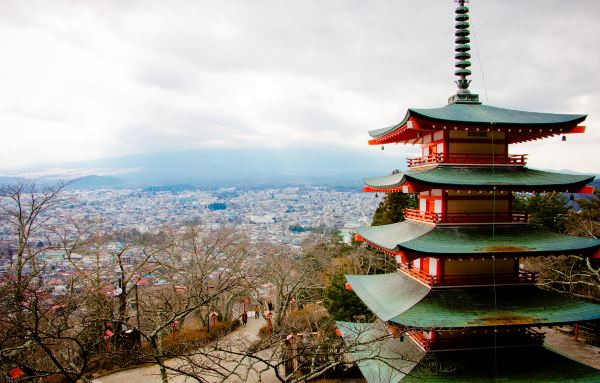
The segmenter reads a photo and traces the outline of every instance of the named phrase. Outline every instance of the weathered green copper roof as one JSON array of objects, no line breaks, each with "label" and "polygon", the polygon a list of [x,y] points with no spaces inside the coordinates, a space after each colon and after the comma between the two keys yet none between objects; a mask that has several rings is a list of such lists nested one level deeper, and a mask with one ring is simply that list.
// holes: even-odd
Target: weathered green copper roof
[{"label": "weathered green copper roof", "polygon": [[[381,319],[386,321],[404,312],[413,306],[427,295],[430,290],[427,286],[399,272],[375,275],[346,275],[346,279],[360,299],[368,305],[369,309]],[[402,298],[398,299],[398,294],[402,294]]]},{"label": "weathered green copper roof", "polygon": [[406,221],[380,226],[367,226],[358,228],[357,233],[368,242],[390,251],[401,250],[442,257],[451,256],[487,255],[500,254],[536,255],[541,254],[578,254],[584,252],[590,252],[600,247],[600,239],[564,235],[523,225],[443,226],[429,226]]},{"label": "weathered green copper roof", "polygon": [[398,173],[385,176],[363,179],[366,185],[376,188],[393,188],[400,187],[404,182],[409,182],[442,187],[497,187],[505,189],[534,188],[546,188],[550,190],[554,187],[572,187],[582,186],[592,181],[595,176],[566,174],[530,169],[526,167],[470,167],[448,166],[440,166],[423,170],[410,170],[403,173]]},{"label": "weathered green copper roof", "polygon": [[390,337],[384,325],[380,322],[375,324],[367,323],[335,322],[342,335],[343,339],[350,352],[351,358],[358,366],[368,383],[395,383],[401,381],[425,355],[411,342],[407,341],[401,342]]},{"label": "weathered green copper roof", "polygon": [[577,254],[594,250],[600,246],[600,240],[591,238],[564,235],[523,225],[488,225],[475,227],[467,226],[461,226],[452,227],[440,226],[417,238],[397,244],[399,249],[436,255],[503,254],[507,253],[528,255],[539,254]]},{"label": "weathered green copper roof", "polygon": [[434,227],[413,223],[409,221],[404,221],[402,222],[387,225],[375,226],[365,226],[357,228],[357,233],[365,239],[372,243],[389,250],[393,250],[397,248],[398,244],[420,237],[434,229]]},{"label": "weathered green copper roof", "polygon": [[[426,328],[454,328],[522,325],[544,325],[596,320],[600,318],[600,305],[591,303],[558,293],[543,290],[531,285],[513,286],[449,288],[432,289],[428,295],[406,311],[390,320],[409,327]],[[395,300],[407,300],[400,291]]]},{"label": "weathered green copper roof", "polygon": [[492,123],[497,127],[517,127],[527,125],[534,125],[539,127],[566,124],[577,124],[585,120],[586,115],[576,114],[562,114],[530,112],[496,107],[480,104],[451,104],[440,108],[424,109],[409,109],[405,117],[402,122],[396,125],[381,129],[372,130],[368,133],[374,138],[381,137],[391,132],[404,125],[408,121],[411,116],[419,117],[434,121],[444,122],[449,124],[456,123],[482,124],[489,125]]},{"label": "weathered green copper roof", "polygon": [[368,383],[396,383],[401,381],[409,383],[480,382],[542,383],[575,382],[591,383],[600,381],[600,371],[554,352],[542,346],[517,347],[450,351],[424,354],[411,341],[392,338],[388,335],[384,325],[380,322],[372,324],[364,323],[336,322],[352,358],[358,366]]},{"label": "weathered green copper roof", "polygon": [[588,383],[600,381],[600,371],[580,363],[540,346],[529,347],[507,348],[483,350],[464,350],[429,354],[401,381],[405,383],[464,382],[468,383],[491,382],[530,383],[534,382],[545,383],[583,382]]}]

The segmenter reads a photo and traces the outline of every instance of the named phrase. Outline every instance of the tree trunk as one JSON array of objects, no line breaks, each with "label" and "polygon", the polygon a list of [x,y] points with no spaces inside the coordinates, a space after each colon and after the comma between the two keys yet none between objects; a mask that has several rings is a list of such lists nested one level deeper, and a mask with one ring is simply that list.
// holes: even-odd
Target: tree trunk
[{"label": "tree trunk", "polygon": [[168,383],[168,377],[166,368],[164,367],[162,358],[163,352],[163,335],[159,333],[158,337],[157,346],[157,354],[159,359],[161,360],[160,367],[161,382],[164,383]]}]

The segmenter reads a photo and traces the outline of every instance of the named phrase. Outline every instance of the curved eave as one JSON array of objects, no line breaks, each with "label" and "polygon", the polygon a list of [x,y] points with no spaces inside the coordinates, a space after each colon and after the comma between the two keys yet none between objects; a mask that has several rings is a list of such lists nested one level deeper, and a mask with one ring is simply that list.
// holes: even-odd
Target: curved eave
[{"label": "curved eave", "polygon": [[417,364],[423,358],[425,354],[419,350],[413,342],[401,342],[391,337],[383,323],[357,323],[336,321],[336,325],[347,347],[351,358],[357,365],[367,381],[371,383],[396,383],[401,381]]},{"label": "curved eave", "polygon": [[525,226],[496,226],[466,227],[438,227],[420,237],[398,243],[397,248],[406,254],[413,254],[410,258],[425,256],[459,257],[464,256],[489,256],[493,255],[514,256],[566,255],[570,254],[585,255],[593,255],[600,247],[600,240],[591,238],[570,236]]},{"label": "curved eave", "polygon": [[600,372],[596,369],[570,359],[543,346],[497,348],[485,350],[478,349],[472,350],[460,350],[436,353],[435,368],[429,363],[418,364],[401,382],[405,383],[475,383],[490,382],[533,383],[564,382],[591,383],[599,381]]},{"label": "curved eave", "polygon": [[429,287],[404,273],[394,272],[394,273],[371,275],[347,275],[345,276],[352,289],[377,317],[384,321],[386,321],[408,310],[426,296],[430,291]]},{"label": "curved eave", "polygon": [[585,132],[585,127],[577,125],[586,119],[587,115],[573,114],[555,114],[530,112],[500,108],[484,105],[452,104],[441,108],[427,109],[409,109],[403,120],[398,124],[385,128],[369,131],[369,135],[373,138],[369,142],[370,146],[391,143],[397,143],[416,144],[421,143],[420,131],[450,130],[489,129],[504,131],[510,133],[508,143],[518,143],[550,137],[555,135],[581,133]]},{"label": "curved eave", "polygon": [[531,227],[518,225],[490,225],[474,227],[470,226],[428,226],[407,221],[387,225],[357,228],[358,239],[368,243],[381,250],[393,254],[399,254],[405,257],[404,261],[424,257],[456,258],[465,257],[488,257],[493,255],[506,257],[519,256],[564,255],[575,254],[586,256],[596,257],[600,248],[600,240],[591,238],[569,236]]},{"label": "curved eave", "polygon": [[578,193],[590,193],[590,188],[585,186],[594,180],[595,176],[587,175],[576,175],[556,173],[530,169],[525,167],[515,168],[505,168],[462,166],[439,166],[426,170],[414,171],[364,179],[365,186],[362,191],[371,192],[401,192],[410,193],[434,188],[487,190],[491,189],[540,192],[551,191]]},{"label": "curved eave", "polygon": [[360,240],[367,242],[385,251],[393,253],[397,252],[399,243],[405,242],[419,237],[429,232],[435,228],[429,226],[413,223],[409,221],[403,221],[396,223],[387,225],[375,226],[365,226],[357,228],[357,233]]},{"label": "curved eave", "polygon": [[389,320],[407,327],[423,328],[450,329],[476,327],[553,325],[597,320],[600,319],[600,305],[581,300],[573,297],[558,293],[542,290],[534,286],[498,286],[492,287],[434,289],[424,298],[409,309]]},{"label": "curved eave", "polygon": [[415,144],[420,143],[421,140],[420,135],[421,127],[416,119],[410,117],[410,110],[403,120],[398,124],[385,128],[374,130],[368,132],[372,139],[368,141],[369,145],[376,145],[397,142],[401,142],[411,144]]}]

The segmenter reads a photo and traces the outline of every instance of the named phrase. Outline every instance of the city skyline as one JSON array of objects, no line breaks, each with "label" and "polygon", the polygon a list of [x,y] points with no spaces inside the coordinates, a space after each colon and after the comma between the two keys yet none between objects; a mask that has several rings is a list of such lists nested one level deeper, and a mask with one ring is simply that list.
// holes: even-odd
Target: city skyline
[{"label": "city skyline", "polygon": [[[395,124],[403,118],[408,107],[442,107],[454,90],[452,0],[424,3],[326,3],[230,2],[208,3],[181,2],[174,6],[159,2],[103,2],[3,3],[0,7],[0,45],[6,57],[0,65],[0,121],[4,145],[0,156],[1,170],[118,157],[131,154],[204,149],[267,148],[313,148],[317,150],[357,151],[373,155],[380,147],[366,147],[366,131]],[[600,173],[600,162],[595,151],[600,141],[600,86],[596,69],[600,56],[600,49],[594,41],[600,30],[594,19],[600,6],[594,1],[561,2],[533,1],[513,7],[499,1],[471,2],[475,35],[472,88],[486,104],[543,112],[588,113],[586,135],[572,135],[564,143],[558,138],[515,146],[515,152],[530,154],[530,167],[559,170],[573,168],[583,172]],[[391,147],[382,156],[410,156],[417,148]],[[563,162],[570,157],[577,166]]]}]

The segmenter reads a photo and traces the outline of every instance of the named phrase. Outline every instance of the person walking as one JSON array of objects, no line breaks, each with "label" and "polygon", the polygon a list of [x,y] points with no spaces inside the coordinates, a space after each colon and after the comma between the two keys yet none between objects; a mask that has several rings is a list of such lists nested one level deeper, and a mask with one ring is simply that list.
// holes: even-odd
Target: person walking
[{"label": "person walking", "polygon": [[259,306],[257,305],[255,305],[254,310],[255,316],[254,314],[255,319],[259,319]]},{"label": "person walking", "polygon": [[248,318],[247,312],[245,310],[242,315],[242,320],[243,326],[246,326]]},{"label": "person walking", "polygon": [[268,307],[269,311],[273,311],[273,303],[270,301],[268,301]]}]

